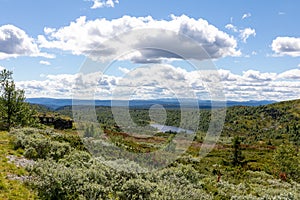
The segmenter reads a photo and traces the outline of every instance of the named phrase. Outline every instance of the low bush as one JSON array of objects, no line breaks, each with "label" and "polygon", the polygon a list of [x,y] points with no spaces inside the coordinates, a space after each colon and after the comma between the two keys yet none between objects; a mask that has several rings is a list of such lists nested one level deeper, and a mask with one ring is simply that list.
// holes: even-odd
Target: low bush
[{"label": "low bush", "polygon": [[[23,148],[25,157],[37,160],[34,165],[27,167],[27,169],[31,178],[27,180],[28,185],[36,190],[40,199],[121,199],[156,199],[160,200],[171,199],[278,199],[300,199],[300,184],[291,179],[287,182],[281,180],[263,171],[253,171],[242,168],[244,167],[225,166],[221,164],[216,165],[219,158],[209,156],[200,161],[195,158],[190,156],[186,156],[171,165],[160,170],[149,173],[136,173],[143,171],[144,168],[135,162],[123,158],[112,160],[100,157],[94,157],[88,152],[76,148],[77,139],[73,140],[75,137],[64,136],[60,133],[44,130],[27,130],[24,132],[22,130],[14,130],[11,134],[15,140],[11,142],[15,149]],[[278,164],[278,169],[287,170],[287,165],[293,163],[294,174],[297,173],[297,166],[294,162],[298,162],[298,153],[294,154],[293,148],[287,147],[280,147],[275,157]],[[223,158],[230,153],[214,150],[211,155],[217,155]],[[290,155],[291,152],[294,157],[288,157],[293,160],[281,162],[285,155]],[[292,178],[293,173],[289,174]]]}]

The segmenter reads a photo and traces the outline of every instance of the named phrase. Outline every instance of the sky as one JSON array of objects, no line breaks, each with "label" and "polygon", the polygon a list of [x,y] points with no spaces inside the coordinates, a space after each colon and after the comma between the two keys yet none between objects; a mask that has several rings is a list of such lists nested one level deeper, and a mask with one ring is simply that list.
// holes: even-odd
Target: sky
[{"label": "sky", "polygon": [[14,79],[18,87],[25,90],[26,97],[83,98],[111,99],[116,98],[149,99],[179,97],[206,99],[219,98],[238,101],[255,100],[271,100],[280,101],[300,98],[300,17],[300,2],[296,0],[225,0],[192,0],[188,1],[176,0],[132,0],[128,1],[120,0],[45,0],[41,1],[27,0],[0,0],[0,69],[12,70]]}]

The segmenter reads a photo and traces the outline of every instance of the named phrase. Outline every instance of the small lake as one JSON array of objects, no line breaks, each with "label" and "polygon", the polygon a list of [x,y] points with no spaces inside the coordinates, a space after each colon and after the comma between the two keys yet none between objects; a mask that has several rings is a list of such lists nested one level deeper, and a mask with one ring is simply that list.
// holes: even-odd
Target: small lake
[{"label": "small lake", "polygon": [[150,126],[155,128],[162,132],[166,132],[170,131],[180,133],[180,132],[184,132],[189,134],[193,134],[194,132],[194,131],[181,128],[172,126],[168,126],[159,124],[150,124]]}]

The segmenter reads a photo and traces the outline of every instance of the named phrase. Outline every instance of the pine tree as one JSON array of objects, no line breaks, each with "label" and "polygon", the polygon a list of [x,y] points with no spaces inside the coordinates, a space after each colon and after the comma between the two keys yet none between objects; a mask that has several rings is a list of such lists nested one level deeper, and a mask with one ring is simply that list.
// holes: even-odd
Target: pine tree
[{"label": "pine tree", "polygon": [[243,160],[244,160],[244,156],[242,154],[241,145],[240,138],[238,137],[234,137],[233,142],[233,149],[232,160],[232,164],[235,166],[241,165]]},{"label": "pine tree", "polygon": [[29,105],[25,101],[25,97],[24,90],[17,89],[12,77],[12,72],[5,69],[0,72],[0,128],[6,130],[10,130],[11,127],[22,126],[33,124],[37,120],[32,116],[36,113],[30,109]]}]

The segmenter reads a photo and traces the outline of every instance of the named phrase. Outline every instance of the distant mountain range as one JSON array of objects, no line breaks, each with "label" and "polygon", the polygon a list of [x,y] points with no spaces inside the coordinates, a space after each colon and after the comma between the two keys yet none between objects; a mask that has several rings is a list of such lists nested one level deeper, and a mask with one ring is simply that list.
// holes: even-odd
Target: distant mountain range
[{"label": "distant mountain range", "polygon": [[[66,99],[44,98],[29,98],[25,100],[32,104],[37,104],[45,106],[52,110],[56,110],[62,107],[74,105],[84,105],[91,104],[92,100],[78,100]],[[157,99],[155,100],[130,100],[129,105],[132,108],[148,108],[156,104],[162,105],[166,108],[180,108],[182,104],[176,99]],[[275,101],[267,101],[269,100],[261,101],[256,101],[250,100],[252,101],[227,101],[225,105],[229,107],[234,106],[254,106],[265,105],[275,103]],[[128,101],[123,100],[113,101],[113,105],[111,100],[95,100],[95,106],[128,106]],[[199,100],[198,102],[199,108],[207,109],[212,107],[211,101],[205,100]],[[219,107],[224,106],[224,102],[217,102],[213,105],[219,105]],[[185,103],[185,106],[188,105],[188,99]]]}]

